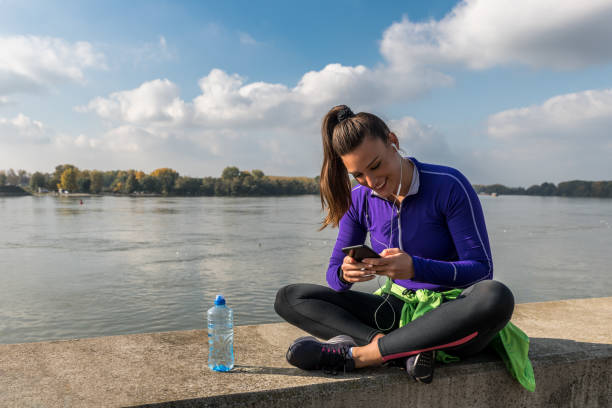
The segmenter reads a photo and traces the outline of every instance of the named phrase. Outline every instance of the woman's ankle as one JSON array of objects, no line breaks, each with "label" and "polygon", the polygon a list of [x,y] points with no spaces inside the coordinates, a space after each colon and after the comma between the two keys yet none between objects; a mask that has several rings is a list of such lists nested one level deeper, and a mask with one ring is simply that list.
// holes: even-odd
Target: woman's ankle
[{"label": "woman's ankle", "polygon": [[376,365],[380,365],[384,362],[380,353],[378,346],[378,340],[385,335],[383,334],[377,334],[368,345],[360,347],[353,347],[353,359],[355,362],[355,368],[359,368],[363,367]]}]

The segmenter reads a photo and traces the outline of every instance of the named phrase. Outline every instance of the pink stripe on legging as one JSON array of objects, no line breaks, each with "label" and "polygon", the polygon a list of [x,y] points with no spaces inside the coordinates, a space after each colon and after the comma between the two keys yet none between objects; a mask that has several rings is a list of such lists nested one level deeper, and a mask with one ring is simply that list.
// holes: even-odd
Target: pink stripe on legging
[{"label": "pink stripe on legging", "polygon": [[393,359],[414,355],[422,352],[439,349],[447,348],[456,346],[464,344],[478,335],[478,332],[475,332],[463,338],[453,342],[443,345],[426,348],[419,350],[410,351],[406,352],[398,353],[385,356],[382,357],[384,362]]}]

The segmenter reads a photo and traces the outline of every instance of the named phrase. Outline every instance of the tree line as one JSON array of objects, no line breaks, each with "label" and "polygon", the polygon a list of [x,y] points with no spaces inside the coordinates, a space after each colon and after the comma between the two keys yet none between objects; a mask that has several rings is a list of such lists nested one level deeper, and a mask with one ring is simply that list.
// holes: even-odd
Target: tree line
[{"label": "tree line", "polygon": [[0,186],[11,185],[29,188],[32,192],[47,191],[66,191],[72,193],[154,194],[196,196],[251,196],[319,194],[319,178],[266,176],[261,170],[243,171],[234,166],[226,167],[219,178],[210,177],[198,178],[183,176],[171,168],[159,168],[148,174],[142,171],[132,170],[114,170],[110,171],[82,170],[71,164],[56,165],[54,173],[35,172],[31,174],[23,170],[0,171]]},{"label": "tree line", "polygon": [[574,180],[561,182],[557,185],[549,182],[545,182],[539,185],[533,185],[527,188],[519,187],[508,187],[500,184],[486,185],[474,185],[476,192],[490,194],[495,193],[499,195],[521,195],[544,196],[584,197],[589,197],[612,198],[612,181],[593,181]]},{"label": "tree line", "polygon": [[[34,192],[42,190],[54,191],[63,190],[75,193],[88,193],[97,194],[104,193],[127,194],[142,193],[147,194],[217,196],[253,196],[315,194],[319,194],[319,178],[266,176],[261,170],[243,171],[234,166],[226,167],[219,178],[212,177],[196,178],[180,176],[178,172],[170,168],[159,168],[149,174],[134,170],[115,170],[111,171],[81,170],[72,164],[57,165],[53,173],[36,172],[31,174],[24,170],[0,170],[0,187],[7,185],[27,187]],[[557,196],[574,197],[599,197],[612,198],[612,181],[592,181],[574,180],[561,182],[557,185],[548,182],[528,187],[508,187],[502,184],[484,185],[477,184],[473,185],[477,193],[508,195]]]}]

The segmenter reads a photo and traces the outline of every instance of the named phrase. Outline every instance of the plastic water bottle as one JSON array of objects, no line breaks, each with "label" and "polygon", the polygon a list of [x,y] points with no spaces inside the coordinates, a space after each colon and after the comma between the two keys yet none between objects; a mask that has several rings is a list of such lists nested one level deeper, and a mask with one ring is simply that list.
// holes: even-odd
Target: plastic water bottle
[{"label": "plastic water bottle", "polygon": [[215,300],[215,305],[207,311],[208,326],[209,354],[208,365],[210,369],[223,372],[230,371],[234,366],[233,339],[233,310],[226,306],[225,301],[222,295],[218,295]]}]

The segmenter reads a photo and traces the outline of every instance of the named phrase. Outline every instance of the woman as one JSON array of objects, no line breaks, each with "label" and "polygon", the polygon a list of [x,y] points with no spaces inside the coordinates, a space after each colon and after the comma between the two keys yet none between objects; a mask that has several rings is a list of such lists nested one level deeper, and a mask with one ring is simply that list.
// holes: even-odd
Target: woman
[{"label": "woman", "polygon": [[[275,311],[290,323],[317,337],[330,340],[324,343],[310,336],[296,339],[287,352],[288,363],[305,370],[318,369],[335,372],[391,362],[402,364],[417,381],[430,382],[433,377],[433,363],[437,349],[459,357],[479,353],[509,321],[514,307],[513,295],[506,286],[493,280],[493,267],[486,228],[479,200],[467,179],[457,169],[424,163],[400,155],[398,138],[381,119],[372,114],[361,112],[356,115],[344,104],[331,109],[323,119],[322,130],[324,158],[321,173],[321,201],[328,212],[322,226],[339,226],[338,236],[329,264],[327,279],[330,288],[309,284],[287,285],[277,292]],[[353,284],[368,281],[379,276],[387,276],[406,293],[421,289],[442,293],[453,288],[465,288],[460,295],[401,327],[398,319],[405,302],[398,296],[382,296],[350,290]],[[360,262],[342,252],[343,247],[363,244],[369,232],[372,247],[382,258],[365,258]],[[359,184],[351,190],[349,172]]]}]

